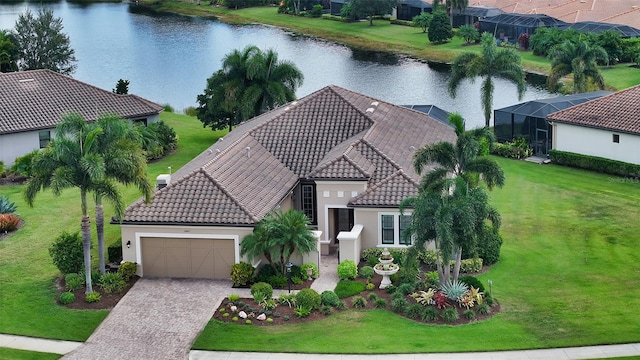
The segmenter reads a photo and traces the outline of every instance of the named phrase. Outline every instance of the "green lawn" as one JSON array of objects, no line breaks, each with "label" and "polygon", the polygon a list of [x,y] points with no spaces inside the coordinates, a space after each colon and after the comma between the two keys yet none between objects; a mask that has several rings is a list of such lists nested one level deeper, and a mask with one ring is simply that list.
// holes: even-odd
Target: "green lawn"
[{"label": "green lawn", "polygon": [[[107,315],[109,311],[88,311],[70,310],[57,305],[55,297],[56,291],[53,280],[59,275],[48,254],[48,246],[61,231],[79,231],[80,223],[80,207],[79,192],[72,190],[65,191],[60,197],[54,197],[50,191],[38,194],[33,209],[27,206],[22,197],[22,186],[1,186],[0,194],[5,194],[18,205],[18,213],[24,221],[24,226],[16,233],[0,241],[0,333],[79,341],[84,341]],[[215,141],[220,134],[203,128],[199,121],[191,117],[166,113],[162,113],[161,118],[176,130],[180,140],[178,150],[169,157],[150,165],[148,170],[153,181],[159,173],[166,172],[168,166],[177,169]],[[111,244],[120,238],[120,227],[111,225],[105,228],[106,243]],[[125,203],[133,202],[138,196],[134,189],[122,187]],[[94,245],[93,258],[97,267],[97,249]],[[112,209],[106,208],[105,213],[109,217]]]},{"label": "green lawn", "polygon": [[[450,62],[458,55],[464,52],[481,52],[480,45],[464,46],[463,40],[457,37],[444,44],[431,44],[420,28],[389,24],[389,21],[379,20],[374,21],[375,26],[369,26],[367,21],[347,23],[316,18],[297,17],[279,14],[275,7],[258,7],[234,10],[208,6],[197,6],[188,2],[144,0],[141,2],[154,3],[159,10],[198,16],[215,16],[226,22],[238,24],[257,23],[272,25],[288,29],[296,33],[312,36],[364,49],[393,52],[431,61]],[[612,89],[623,89],[640,83],[640,69],[629,67],[628,63],[602,70],[607,86]],[[550,61],[544,57],[534,56],[531,51],[521,51],[523,66],[529,71],[547,74],[550,69]]]},{"label": "green lawn", "polygon": [[[542,165],[498,158],[506,174],[506,187],[491,192],[492,202],[502,214],[504,243],[500,262],[479,278],[485,281],[492,279],[494,296],[501,302],[502,312],[488,321],[455,327],[422,325],[382,310],[367,312],[348,311],[320,322],[293,326],[255,327],[211,321],[195,344],[193,348],[214,350],[366,353],[479,351],[572,346],[634,342],[640,341],[640,255],[638,250],[640,182],[550,165]],[[350,336],[338,336],[346,330]]]},{"label": "green lawn", "polygon": [[53,360],[58,359],[62,357],[62,355],[57,354],[37,352],[21,350],[5,348],[0,347],[0,360]]}]

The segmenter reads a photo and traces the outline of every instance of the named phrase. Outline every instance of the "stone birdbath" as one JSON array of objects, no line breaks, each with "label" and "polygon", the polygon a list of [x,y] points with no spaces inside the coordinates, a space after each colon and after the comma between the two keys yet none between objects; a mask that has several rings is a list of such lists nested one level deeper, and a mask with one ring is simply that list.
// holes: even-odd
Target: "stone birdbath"
[{"label": "stone birdbath", "polygon": [[393,258],[386,247],[384,249],[379,259],[379,263],[374,266],[374,270],[377,274],[382,276],[383,278],[379,287],[380,289],[384,289],[391,284],[390,276],[396,274],[399,270],[399,266],[393,263]]}]

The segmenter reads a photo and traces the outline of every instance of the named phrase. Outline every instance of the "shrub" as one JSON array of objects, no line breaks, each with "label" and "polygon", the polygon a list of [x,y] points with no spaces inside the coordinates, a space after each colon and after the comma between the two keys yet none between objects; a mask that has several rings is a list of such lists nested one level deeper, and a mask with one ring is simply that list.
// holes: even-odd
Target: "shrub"
[{"label": "shrub", "polygon": [[321,297],[321,304],[335,307],[338,303],[340,298],[338,296],[335,292],[328,290],[322,292]]},{"label": "shrub", "polygon": [[291,318],[287,315],[286,314],[283,318],[284,321],[289,321],[290,319]]},{"label": "shrub", "polygon": [[169,104],[164,104],[163,107],[165,112],[172,113],[174,112],[174,108]]},{"label": "shrub", "polygon": [[375,285],[372,283],[370,282],[366,284],[366,290],[371,291],[373,291],[375,289]]},{"label": "shrub", "polygon": [[[293,310],[294,315],[299,318],[303,318],[308,316],[311,314],[312,310],[312,308],[299,305]],[[287,319],[286,315],[284,319],[287,320]]]},{"label": "shrub", "polygon": [[386,299],[382,298],[377,298],[375,301],[375,307],[378,308],[383,308],[383,309],[387,307],[387,303]]},{"label": "shrub", "polygon": [[378,297],[378,295],[374,292],[372,292],[368,294],[367,298],[371,301],[375,301]]},{"label": "shrub", "polygon": [[278,301],[279,303],[284,305],[285,304],[289,306],[291,309],[291,307],[295,307],[296,303],[296,294],[284,294],[284,293],[279,295]]},{"label": "shrub", "polygon": [[101,300],[101,295],[97,292],[91,292],[93,293],[86,294],[85,297],[85,301],[89,303],[93,303],[97,302]]},{"label": "shrub", "polygon": [[424,308],[423,312],[421,317],[422,321],[429,322],[435,321],[437,319],[438,315],[437,309],[433,307],[429,306]]},{"label": "shrub", "polygon": [[361,278],[370,279],[372,278],[375,273],[372,267],[370,266],[363,266],[359,271],[359,275]]},{"label": "shrub", "polygon": [[436,266],[436,251],[432,250],[425,249],[418,252],[418,260],[423,264],[426,266],[433,268]]},{"label": "shrub", "polygon": [[273,289],[271,285],[263,282],[259,282],[252,285],[250,291],[253,298],[256,303],[260,303],[267,299],[272,298],[273,293]]},{"label": "shrub", "polygon": [[271,318],[267,318],[266,321],[268,323],[273,323],[273,319]]},{"label": "shrub", "polygon": [[0,214],[14,214],[17,209],[17,207],[15,204],[15,202],[11,202],[8,197],[8,196],[4,195],[0,195]]},{"label": "shrub", "polygon": [[148,127],[156,136],[158,142],[162,147],[163,151],[163,155],[175,149],[177,146],[178,139],[174,129],[167,125],[162,121],[161,121],[150,124]]},{"label": "shrub", "polygon": [[59,302],[64,305],[70,304],[70,303],[74,302],[76,298],[74,294],[70,292],[64,292],[60,295],[59,300]]},{"label": "shrub", "polygon": [[415,288],[413,284],[405,283],[398,286],[397,291],[401,293],[401,294],[405,296],[409,295],[414,292]]},{"label": "shrub", "polygon": [[82,239],[81,239],[78,232],[72,233],[62,232],[54,241],[49,248],[49,253],[55,266],[64,274],[74,273],[78,273],[82,271],[84,263]]},{"label": "shrub", "polygon": [[197,110],[194,106],[190,106],[184,109],[184,114],[188,116],[196,117],[197,115]]},{"label": "shrub", "polygon": [[232,321],[235,322],[236,322],[240,319],[236,316],[234,316],[233,318],[232,316]]},{"label": "shrub", "polygon": [[318,18],[322,16],[323,6],[319,4],[315,5],[314,4],[312,10],[308,13],[309,17],[316,18]]},{"label": "shrub", "polygon": [[495,155],[507,158],[520,159],[528,157],[533,154],[533,150],[527,141],[527,140],[522,137],[519,137],[511,142],[499,143],[495,143],[491,153]]},{"label": "shrub", "polygon": [[475,319],[476,315],[474,311],[470,309],[467,309],[463,314],[464,318],[468,320],[472,320]]},{"label": "shrub", "polygon": [[365,285],[358,281],[346,280],[342,280],[338,282],[334,291],[340,299],[356,295],[360,293],[365,290]]},{"label": "shrub", "polygon": [[491,265],[496,263],[499,259],[501,246],[503,241],[501,235],[490,226],[485,225],[482,229],[482,234],[478,238],[478,255],[483,261],[483,265]]},{"label": "shrub", "polygon": [[478,314],[486,315],[490,313],[491,312],[490,307],[490,306],[487,302],[483,302],[477,306],[477,310]]},{"label": "shrub", "polygon": [[[473,258],[471,259],[465,259],[461,260],[460,268],[460,272],[465,273],[474,273],[478,272],[482,270],[483,260],[480,258]],[[451,264],[452,268],[455,263],[456,262],[452,260]]]},{"label": "shrub", "polygon": [[346,303],[344,301],[340,301],[340,303],[339,301],[335,308],[339,310],[344,310],[346,307]]},{"label": "shrub", "polygon": [[245,322],[245,324],[250,325],[252,324],[252,320],[248,319],[246,319]]},{"label": "shrub", "polygon": [[445,322],[453,322],[459,319],[459,315],[456,309],[454,308],[447,308],[442,312],[441,317]]},{"label": "shrub", "polygon": [[120,239],[116,242],[115,242],[107,247],[107,251],[108,259],[109,262],[114,264],[118,264],[122,261],[123,257],[122,250],[122,246],[121,239]]},{"label": "shrub", "polygon": [[367,306],[367,302],[365,298],[361,296],[355,296],[352,300],[352,307],[355,308],[364,308]]},{"label": "shrub", "polygon": [[406,308],[406,313],[405,313],[408,318],[415,319],[421,319],[422,316],[424,311],[424,307],[421,305],[416,303],[414,304],[408,305]]},{"label": "shrub", "polygon": [[402,298],[406,298],[405,297],[401,292],[397,291],[391,294],[391,299],[392,301],[396,299]]},{"label": "shrub", "polygon": [[254,273],[254,267],[250,264],[242,261],[232,265],[231,270],[230,277],[233,282],[234,286],[244,286],[250,283]]},{"label": "shrub", "polygon": [[14,163],[10,170],[11,172],[18,173],[24,176],[30,177],[32,173],[32,161],[35,156],[39,153],[39,150],[35,150],[21,157],[16,158]]},{"label": "shrub", "polygon": [[238,294],[231,294],[227,297],[230,302],[234,302],[240,299],[240,295]]},{"label": "shrub", "polygon": [[463,297],[468,290],[468,285],[458,280],[452,282],[448,282],[442,285],[442,292],[449,300],[458,301]]},{"label": "shrub", "polygon": [[445,42],[453,37],[453,33],[449,17],[444,11],[438,10],[433,13],[432,19],[429,25],[428,32],[428,38],[431,43],[438,43]]},{"label": "shrub", "polygon": [[328,305],[323,305],[321,308],[320,312],[324,315],[330,315],[332,312],[332,307]]},{"label": "shrub", "polygon": [[229,317],[231,315],[229,313],[225,313],[221,316],[225,317]]},{"label": "shrub", "polygon": [[277,307],[278,305],[278,304],[275,299],[271,298],[265,300],[259,304],[265,310],[271,310]]},{"label": "shrub", "polygon": [[311,309],[312,310],[320,308],[321,302],[321,296],[314,289],[306,288],[299,291],[296,296],[296,303],[300,306]]},{"label": "shrub", "polygon": [[268,282],[268,279],[273,276],[280,275],[276,271],[272,266],[267,264],[268,265],[263,265],[258,271],[255,277],[254,282]]},{"label": "shrub", "polygon": [[378,258],[381,256],[382,250],[383,249],[377,248],[368,248],[362,251],[362,258],[366,260],[368,266],[374,266],[379,262]]},{"label": "shrub", "polygon": [[120,274],[123,280],[126,282],[130,281],[136,273],[137,269],[137,264],[138,263],[126,261],[128,262],[124,262],[119,266],[118,270],[118,274]]},{"label": "shrub", "polygon": [[267,281],[273,288],[284,288],[288,285],[288,281],[287,277],[280,275],[273,275],[268,278]]},{"label": "shrub", "polygon": [[18,227],[20,221],[19,217],[13,214],[4,214],[0,213],[0,232],[4,233],[5,232],[10,232],[15,231]]},{"label": "shrub", "polygon": [[492,294],[486,294],[483,299],[483,304],[487,304],[490,308],[491,307],[494,305],[494,298],[490,295]]},{"label": "shrub", "polygon": [[77,273],[70,273],[65,276],[65,282],[67,290],[74,291],[72,290],[77,290],[83,287],[84,285],[84,277]]},{"label": "shrub", "polygon": [[391,303],[391,307],[394,312],[401,313],[405,313],[406,309],[408,305],[408,301],[404,298],[395,298],[397,299],[393,299]]},{"label": "shrub", "polygon": [[463,25],[459,27],[457,34],[460,37],[464,39],[467,44],[470,44],[479,40],[480,38],[480,34],[478,30],[473,25],[467,24],[468,25]]},{"label": "shrub", "polygon": [[385,289],[385,290],[388,294],[392,294],[396,292],[397,288],[393,285],[392,284],[388,286]]},{"label": "shrub", "polygon": [[421,291],[413,293],[411,295],[416,301],[416,302],[425,306],[431,305],[433,300],[433,296],[435,295],[435,291],[433,288],[429,288],[428,291]]},{"label": "shrub", "polygon": [[310,275],[314,278],[317,278],[319,275],[319,271],[317,265],[313,263],[304,263],[300,268],[301,273],[306,277],[307,275],[307,269],[310,268],[312,269],[312,275]]},{"label": "shrub", "polygon": [[463,276],[458,279],[458,280],[468,285],[468,288],[475,287],[473,288],[479,289],[480,292],[484,292],[484,287],[481,281],[476,278],[477,277],[471,276]]},{"label": "shrub", "polygon": [[435,289],[439,288],[439,276],[436,270],[431,272],[428,272],[424,274],[424,287],[428,289],[428,288],[432,288]]},{"label": "shrub", "polygon": [[291,281],[293,285],[294,284],[299,285],[303,283],[303,280],[299,277],[291,277]]},{"label": "shrub", "polygon": [[126,285],[126,283],[123,279],[122,275],[119,273],[105,273],[98,282],[98,284],[102,289],[105,293],[109,294],[113,292],[117,292],[118,293],[122,291]]},{"label": "shrub", "polygon": [[343,261],[339,264],[337,269],[338,275],[340,279],[354,279],[357,275],[357,267],[354,261],[348,260],[344,260],[346,261]]},{"label": "shrub", "polygon": [[421,28],[423,33],[426,33],[432,19],[432,15],[431,14],[426,12],[423,12],[418,15],[414,16],[412,20],[412,25],[416,27],[420,27]]},{"label": "shrub", "polygon": [[640,177],[640,165],[637,165],[609,159],[555,150],[550,150],[550,158],[552,162],[561,165],[580,168],[608,174],[623,176]]}]

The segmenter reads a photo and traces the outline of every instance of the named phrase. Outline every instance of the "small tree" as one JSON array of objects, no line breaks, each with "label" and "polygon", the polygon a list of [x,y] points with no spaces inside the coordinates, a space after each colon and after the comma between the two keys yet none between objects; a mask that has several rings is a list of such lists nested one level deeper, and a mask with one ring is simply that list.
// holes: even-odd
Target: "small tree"
[{"label": "small tree", "polygon": [[29,10],[19,16],[15,26],[15,31],[19,52],[19,58],[18,65],[20,70],[47,69],[64,74],[71,74],[76,70],[74,50],[70,46],[69,37],[63,31],[62,18],[54,18],[53,11],[49,9],[41,8],[36,18]]},{"label": "small tree", "polygon": [[119,79],[117,83],[116,88],[112,90],[114,93],[119,94],[128,94],[128,88],[130,83],[129,80]]},{"label": "small tree", "polygon": [[463,25],[459,27],[457,35],[465,40],[466,44],[469,44],[478,40],[479,40],[480,36],[479,31],[472,25]]},{"label": "small tree", "polygon": [[436,11],[433,15],[430,25],[429,24],[428,37],[429,41],[433,43],[441,43],[447,41],[453,37],[453,31],[449,19],[448,15],[443,11]]},{"label": "small tree", "polygon": [[357,16],[362,17],[367,17],[369,21],[369,25],[373,27],[373,15],[381,15],[390,14],[399,1],[395,0],[351,0],[350,3],[351,8],[351,12]]},{"label": "small tree", "polygon": [[78,273],[82,271],[84,260],[83,247],[82,240],[78,232],[72,233],[62,232],[54,241],[49,248],[49,253],[55,266],[59,269],[62,274],[67,274]]},{"label": "small tree", "polygon": [[413,17],[412,21],[414,26],[419,27],[421,28],[423,33],[426,33],[428,29],[432,19],[432,15],[429,13],[423,12]]}]

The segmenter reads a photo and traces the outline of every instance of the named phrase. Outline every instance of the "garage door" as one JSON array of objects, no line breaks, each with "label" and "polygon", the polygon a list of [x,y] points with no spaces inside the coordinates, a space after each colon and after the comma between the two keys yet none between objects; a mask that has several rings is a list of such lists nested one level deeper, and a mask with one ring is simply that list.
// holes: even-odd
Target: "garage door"
[{"label": "garage door", "polygon": [[230,275],[230,269],[235,260],[234,239],[199,239],[177,238],[154,238],[148,237],[141,239],[142,273],[146,277],[206,278],[217,279],[228,279]]}]

